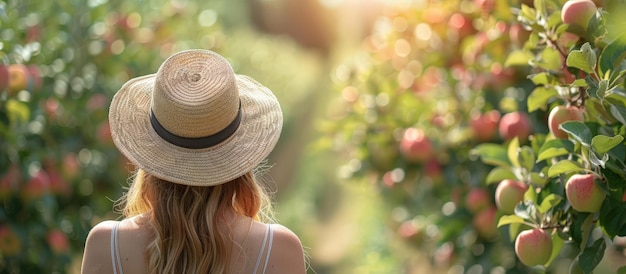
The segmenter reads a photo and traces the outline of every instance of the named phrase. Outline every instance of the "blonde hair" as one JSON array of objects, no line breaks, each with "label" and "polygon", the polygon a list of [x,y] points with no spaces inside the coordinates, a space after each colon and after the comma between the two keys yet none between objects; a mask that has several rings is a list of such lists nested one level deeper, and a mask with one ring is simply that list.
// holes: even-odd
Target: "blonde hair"
[{"label": "blonde hair", "polygon": [[147,248],[146,258],[150,273],[228,273],[231,252],[233,247],[231,231],[226,220],[228,209],[232,209],[236,213],[258,220],[271,221],[271,205],[269,197],[265,190],[259,185],[251,171],[225,184],[213,186],[190,186],[173,183],[153,176],[140,169],[138,170],[128,191],[118,202],[124,216],[129,217],[145,214],[146,220],[154,229],[154,238]]}]

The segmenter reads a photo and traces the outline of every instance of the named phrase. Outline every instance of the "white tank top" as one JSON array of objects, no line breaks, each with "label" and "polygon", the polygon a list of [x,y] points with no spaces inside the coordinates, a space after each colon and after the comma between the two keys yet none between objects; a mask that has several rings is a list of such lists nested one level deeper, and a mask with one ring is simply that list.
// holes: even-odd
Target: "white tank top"
[{"label": "white tank top", "polygon": [[[259,267],[263,258],[263,254],[265,254],[265,259],[263,262],[263,268],[261,273],[265,273],[269,259],[272,247],[273,239],[273,228],[271,224],[267,224],[265,234],[253,272],[255,274],[259,271]],[[120,253],[119,248],[119,242],[118,231],[120,222],[116,222],[116,223],[111,233],[111,257],[113,269],[113,274],[123,274],[123,270],[122,270]]]}]

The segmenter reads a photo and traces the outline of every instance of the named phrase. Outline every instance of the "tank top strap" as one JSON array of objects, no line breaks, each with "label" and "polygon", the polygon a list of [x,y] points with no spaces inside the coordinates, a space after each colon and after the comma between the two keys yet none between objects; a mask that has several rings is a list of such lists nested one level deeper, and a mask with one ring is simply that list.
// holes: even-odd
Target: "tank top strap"
[{"label": "tank top strap", "polygon": [[121,222],[116,222],[116,223],[111,232],[111,256],[113,271],[114,274],[123,274],[123,270],[122,270],[120,254],[119,247],[119,243],[118,232],[119,226]]},{"label": "tank top strap", "polygon": [[[271,224],[268,224],[266,227],[265,233],[256,263],[254,268],[253,273],[256,274],[259,268],[261,261],[263,259],[263,255],[265,252],[265,257],[263,269],[262,273],[265,273],[269,259],[273,241],[273,228]],[[267,251],[264,250],[266,250],[266,246],[268,246]]]},{"label": "tank top strap", "polygon": [[263,274],[265,274],[265,273],[270,256],[272,248],[273,240],[273,228],[271,224],[268,225],[269,229],[269,242],[265,260],[263,271]]}]

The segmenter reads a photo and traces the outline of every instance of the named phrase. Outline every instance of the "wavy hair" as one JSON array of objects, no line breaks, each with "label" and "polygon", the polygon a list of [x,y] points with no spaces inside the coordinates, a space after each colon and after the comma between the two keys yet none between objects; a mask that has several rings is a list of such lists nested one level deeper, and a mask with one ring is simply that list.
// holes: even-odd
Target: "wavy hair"
[{"label": "wavy hair", "polygon": [[229,264],[233,245],[231,229],[228,225],[226,213],[231,209],[236,213],[258,220],[271,221],[271,205],[268,193],[257,183],[252,171],[227,183],[214,186],[190,186],[173,183],[153,176],[140,169],[136,173],[128,191],[116,204],[126,218],[145,214],[143,219],[153,227],[154,237],[147,249],[146,260],[150,273],[229,273]]}]

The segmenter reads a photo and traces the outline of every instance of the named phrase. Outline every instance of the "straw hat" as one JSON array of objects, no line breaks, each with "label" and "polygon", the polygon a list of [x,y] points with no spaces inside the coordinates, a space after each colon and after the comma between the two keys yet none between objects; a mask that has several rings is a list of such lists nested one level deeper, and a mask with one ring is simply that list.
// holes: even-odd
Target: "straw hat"
[{"label": "straw hat", "polygon": [[120,151],[138,167],[159,178],[181,184],[199,186],[211,186],[228,182],[252,170],[269,155],[279,137],[282,126],[282,114],[278,101],[270,90],[249,77],[235,74],[227,60],[215,53],[207,50],[187,50],[173,55],[164,62],[156,73],[128,80],[115,95],[110,106],[109,118],[113,140]]}]

